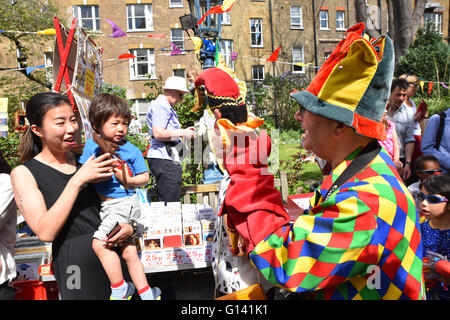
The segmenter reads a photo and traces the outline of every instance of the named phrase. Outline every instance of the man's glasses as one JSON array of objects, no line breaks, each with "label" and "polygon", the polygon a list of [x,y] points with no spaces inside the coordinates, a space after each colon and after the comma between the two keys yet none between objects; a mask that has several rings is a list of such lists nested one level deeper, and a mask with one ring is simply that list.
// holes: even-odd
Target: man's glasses
[{"label": "man's glasses", "polygon": [[448,199],[446,198],[435,195],[425,195],[424,193],[420,192],[418,196],[418,197],[421,202],[426,199],[430,204],[437,204],[443,202],[448,202]]},{"label": "man's glasses", "polygon": [[436,173],[442,173],[442,169],[436,169],[434,170],[417,170],[417,171],[432,175]]}]

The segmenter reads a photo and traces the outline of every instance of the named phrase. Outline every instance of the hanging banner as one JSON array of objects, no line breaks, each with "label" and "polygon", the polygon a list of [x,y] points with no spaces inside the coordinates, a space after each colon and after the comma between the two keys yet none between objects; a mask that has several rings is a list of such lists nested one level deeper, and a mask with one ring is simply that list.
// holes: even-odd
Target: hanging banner
[{"label": "hanging banner", "polygon": [[7,137],[8,135],[8,98],[0,98],[0,137]]}]

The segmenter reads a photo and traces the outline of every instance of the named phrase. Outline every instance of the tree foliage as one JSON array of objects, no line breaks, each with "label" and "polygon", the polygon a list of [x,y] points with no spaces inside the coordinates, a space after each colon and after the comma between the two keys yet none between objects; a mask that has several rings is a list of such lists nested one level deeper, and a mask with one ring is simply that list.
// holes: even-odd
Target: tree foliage
[{"label": "tree foliage", "polygon": [[426,24],[424,28],[420,28],[417,33],[417,36],[413,43],[406,53],[399,60],[396,70],[396,76],[407,73],[408,74],[413,74],[426,81],[443,82],[448,82],[450,73],[449,72],[449,45],[444,42],[440,34],[436,32],[431,24]]}]

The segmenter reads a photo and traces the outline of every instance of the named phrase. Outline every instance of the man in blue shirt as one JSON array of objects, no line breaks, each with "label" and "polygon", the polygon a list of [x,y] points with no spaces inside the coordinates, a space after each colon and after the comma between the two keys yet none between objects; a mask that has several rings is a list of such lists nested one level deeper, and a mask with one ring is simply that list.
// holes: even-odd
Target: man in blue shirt
[{"label": "man in blue shirt", "polygon": [[194,128],[181,129],[177,114],[174,108],[176,104],[182,100],[184,94],[189,93],[187,88],[185,79],[181,77],[171,76],[166,80],[163,93],[151,102],[150,106],[147,112],[147,123],[151,137],[150,147],[147,154],[147,161],[151,172],[156,179],[156,184],[159,200],[167,202],[176,202],[180,201],[180,189],[182,172],[180,158],[175,145],[181,142],[181,138],[190,138],[194,136],[195,132]]},{"label": "man in blue shirt", "polygon": [[440,119],[439,113],[432,116],[430,118],[422,138],[421,148],[422,154],[428,154],[432,155],[437,158],[442,168],[444,173],[449,174],[450,172],[450,108],[445,111],[444,128],[442,136],[440,145],[438,149],[434,148],[436,141],[437,132],[439,127]]}]

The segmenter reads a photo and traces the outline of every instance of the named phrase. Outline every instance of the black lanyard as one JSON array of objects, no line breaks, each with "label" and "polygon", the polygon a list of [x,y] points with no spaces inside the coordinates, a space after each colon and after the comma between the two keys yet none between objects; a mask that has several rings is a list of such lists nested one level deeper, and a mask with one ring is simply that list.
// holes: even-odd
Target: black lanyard
[{"label": "black lanyard", "polygon": [[[378,140],[373,140],[368,144],[366,145],[350,164],[338,178],[334,183],[329,189],[325,196],[323,201],[327,201],[333,192],[335,191],[342,185],[349,180],[373,160],[380,151],[381,147],[377,141]],[[317,206],[319,201],[320,197],[316,197],[314,206]]]}]

